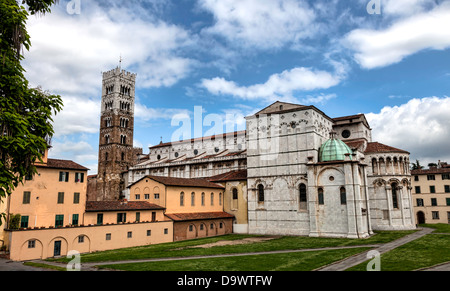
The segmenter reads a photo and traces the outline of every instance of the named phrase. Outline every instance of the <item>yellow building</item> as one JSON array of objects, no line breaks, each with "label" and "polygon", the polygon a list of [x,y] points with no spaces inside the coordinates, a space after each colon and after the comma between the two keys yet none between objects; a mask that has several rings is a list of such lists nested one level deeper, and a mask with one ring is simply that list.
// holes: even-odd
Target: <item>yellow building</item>
[{"label": "yellow building", "polygon": [[440,164],[436,167],[431,167],[427,169],[414,170],[411,172],[412,176],[412,193],[414,205],[414,210],[416,217],[417,224],[430,223],[428,224],[441,223],[450,223],[450,167],[446,167],[446,164]]},{"label": "yellow building", "polygon": [[130,201],[144,201],[164,207],[166,217],[170,218],[173,222],[174,241],[227,234],[232,232],[233,215],[224,212],[224,191],[225,187],[208,181],[204,179],[191,179],[168,177],[150,176],[146,176],[128,186],[130,195]]},{"label": "yellow building", "polygon": [[[10,259],[17,261],[40,259],[51,257],[65,256],[71,251],[83,253],[169,242],[173,242],[173,222],[164,216],[165,208],[145,201],[130,202],[124,201],[115,201],[87,202],[86,197],[87,173],[88,169],[72,161],[47,159],[47,152],[43,163],[36,164],[38,173],[26,180],[24,184],[17,187],[2,205],[2,209],[7,215],[7,220],[0,232],[0,247],[5,246],[9,252]],[[10,218],[17,215],[21,215],[17,225],[10,224]]]}]

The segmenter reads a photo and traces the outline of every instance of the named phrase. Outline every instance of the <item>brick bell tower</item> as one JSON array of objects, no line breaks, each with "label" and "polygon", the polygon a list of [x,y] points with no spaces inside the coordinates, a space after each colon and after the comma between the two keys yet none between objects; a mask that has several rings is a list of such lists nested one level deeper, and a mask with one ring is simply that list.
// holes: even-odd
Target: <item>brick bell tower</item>
[{"label": "brick bell tower", "polygon": [[118,67],[115,69],[103,73],[102,92],[102,99],[100,129],[98,170],[96,186],[96,200],[101,201],[116,200],[121,199],[122,192],[124,186],[121,174],[136,163],[136,151],[133,147],[134,114],[135,100],[135,88],[136,74],[128,72]]}]

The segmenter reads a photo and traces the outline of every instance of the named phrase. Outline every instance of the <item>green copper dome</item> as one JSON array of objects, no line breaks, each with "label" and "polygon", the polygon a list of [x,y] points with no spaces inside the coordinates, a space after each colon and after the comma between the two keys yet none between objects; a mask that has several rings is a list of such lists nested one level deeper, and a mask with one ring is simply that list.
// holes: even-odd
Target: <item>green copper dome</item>
[{"label": "green copper dome", "polygon": [[321,162],[336,161],[344,161],[345,159],[345,154],[350,154],[350,160],[351,158],[352,150],[342,141],[332,136],[332,138],[326,141],[322,146],[319,151],[319,161]]}]

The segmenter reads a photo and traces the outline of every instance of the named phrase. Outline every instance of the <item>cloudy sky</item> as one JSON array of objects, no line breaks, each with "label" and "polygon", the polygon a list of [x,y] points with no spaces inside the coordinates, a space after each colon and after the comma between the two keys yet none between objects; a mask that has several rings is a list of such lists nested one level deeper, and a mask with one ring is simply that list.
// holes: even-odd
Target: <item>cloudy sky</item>
[{"label": "cloudy sky", "polygon": [[[52,158],[70,159],[90,168],[90,174],[96,173],[97,165],[101,92],[101,73],[116,68],[122,55],[122,68],[137,74],[134,143],[148,153],[148,146],[171,140],[180,126],[179,117],[188,116],[192,119],[192,137],[218,131],[240,130],[245,128],[243,117],[254,113],[278,100],[316,106],[332,118],[341,116],[365,113],[373,130],[373,140],[410,151],[412,160],[418,159],[424,164],[441,160],[450,162],[450,148],[448,144],[450,127],[450,0],[372,0],[368,10],[369,0],[174,0],[60,0],[51,13],[40,17],[31,16],[27,24],[33,45],[25,55],[24,65],[30,83],[62,96],[65,110],[56,116],[54,125],[56,132],[50,154]],[[225,120],[220,128],[210,120]],[[201,119],[193,118],[194,112],[201,112]]]}]

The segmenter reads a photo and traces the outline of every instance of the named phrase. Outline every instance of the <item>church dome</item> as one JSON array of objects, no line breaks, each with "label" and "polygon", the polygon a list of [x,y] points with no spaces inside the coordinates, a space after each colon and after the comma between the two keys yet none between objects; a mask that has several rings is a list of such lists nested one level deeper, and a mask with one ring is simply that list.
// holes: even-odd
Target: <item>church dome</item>
[{"label": "church dome", "polygon": [[321,147],[319,151],[319,161],[321,162],[336,161],[343,161],[345,160],[345,156],[346,154],[350,154],[350,158],[351,160],[352,151],[349,146],[348,146],[342,141],[338,139],[337,140],[333,134],[332,133],[332,137],[324,143]]}]

